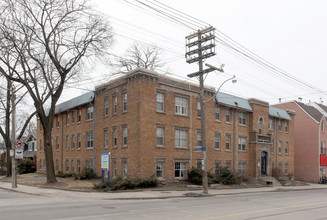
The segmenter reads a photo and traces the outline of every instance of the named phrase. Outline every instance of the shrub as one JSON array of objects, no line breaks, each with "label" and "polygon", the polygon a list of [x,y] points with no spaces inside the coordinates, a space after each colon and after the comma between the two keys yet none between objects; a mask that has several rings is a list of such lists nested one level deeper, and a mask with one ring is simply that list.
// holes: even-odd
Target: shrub
[{"label": "shrub", "polygon": [[[189,182],[194,184],[201,185],[202,183],[202,170],[199,168],[192,167],[191,169],[187,171],[188,179]],[[214,183],[215,176],[209,172],[207,172],[208,182],[208,184],[210,184]]]},{"label": "shrub", "polygon": [[152,176],[148,178],[124,178],[120,176],[113,178],[110,183],[110,187],[108,186],[106,181],[103,183],[98,184],[94,184],[94,189],[102,190],[103,191],[107,191],[109,187],[110,189],[111,190],[123,190],[139,188],[155,187],[156,186],[158,182],[156,178],[153,176]]},{"label": "shrub", "polygon": [[77,174],[73,174],[73,175],[75,179],[84,180],[95,178],[97,178],[97,176],[94,172],[92,168],[86,168],[86,167],[80,172],[82,173]]},{"label": "shrub", "polygon": [[56,175],[58,177],[65,178],[74,176],[73,175],[73,173],[67,173],[59,171],[58,171]]},{"label": "shrub", "polygon": [[222,184],[226,185],[235,184],[240,184],[242,177],[240,176],[235,172],[231,170],[227,167],[223,167],[219,169],[221,170],[220,171],[219,175],[216,176],[216,180],[215,181]]},{"label": "shrub", "polygon": [[18,173],[21,174],[28,173],[32,173],[36,172],[36,166],[35,161],[29,160],[31,159],[25,159],[27,160],[22,160],[18,166]]}]

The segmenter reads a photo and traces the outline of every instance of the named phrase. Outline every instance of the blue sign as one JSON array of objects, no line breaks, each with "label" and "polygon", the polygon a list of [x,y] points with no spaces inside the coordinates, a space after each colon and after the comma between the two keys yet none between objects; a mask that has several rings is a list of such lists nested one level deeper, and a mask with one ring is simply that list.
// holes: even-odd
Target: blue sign
[{"label": "blue sign", "polygon": [[107,170],[108,181],[108,185],[110,185],[110,152],[102,152],[101,155],[101,162],[102,178],[102,183],[104,183],[104,179],[105,173]]}]

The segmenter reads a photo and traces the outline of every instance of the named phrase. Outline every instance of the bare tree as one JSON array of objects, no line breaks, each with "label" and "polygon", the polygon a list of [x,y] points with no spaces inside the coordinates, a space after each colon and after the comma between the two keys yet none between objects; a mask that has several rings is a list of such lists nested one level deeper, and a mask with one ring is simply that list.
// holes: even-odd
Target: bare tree
[{"label": "bare tree", "polygon": [[[26,96],[26,92],[21,92],[22,87],[14,87],[13,82],[6,78],[6,86],[1,86],[0,89],[1,93],[0,94],[0,111],[2,116],[3,116],[0,120],[2,122],[4,122],[0,124],[0,133],[4,141],[6,148],[6,176],[8,177],[12,175],[11,170],[11,158],[9,152],[12,147],[11,140],[10,123],[11,125],[12,104],[11,99],[13,95],[20,98],[14,100],[14,104],[17,105],[22,102],[23,98]],[[36,115],[36,110],[30,114],[25,114],[20,121],[24,122],[20,124],[21,128],[17,129],[19,132],[17,139],[20,139],[23,135],[32,118]]]},{"label": "bare tree", "polygon": [[163,67],[164,65],[161,60],[161,51],[158,47],[154,46],[146,46],[139,44],[135,43],[135,44],[131,46],[131,48],[127,50],[125,55],[123,56],[125,57],[117,57],[116,62],[118,63],[114,65],[116,65],[118,69],[116,72],[117,74],[121,73],[125,73],[130,71],[135,68],[140,67],[145,68],[150,70],[154,70],[158,68]]},{"label": "bare tree", "polygon": [[[0,53],[8,54],[11,58],[9,63],[0,57],[0,73],[10,80],[20,83],[26,88],[34,103],[40,123],[43,129],[44,151],[46,163],[47,183],[56,182],[53,160],[53,154],[51,146],[51,135],[55,110],[55,106],[62,93],[66,81],[81,74],[84,63],[94,57],[105,57],[109,48],[112,44],[113,36],[109,23],[105,18],[94,12],[88,4],[86,0],[3,0],[0,4]],[[14,74],[11,76],[5,71],[4,66],[12,70]],[[46,111],[45,107],[46,103],[49,107]]]}]

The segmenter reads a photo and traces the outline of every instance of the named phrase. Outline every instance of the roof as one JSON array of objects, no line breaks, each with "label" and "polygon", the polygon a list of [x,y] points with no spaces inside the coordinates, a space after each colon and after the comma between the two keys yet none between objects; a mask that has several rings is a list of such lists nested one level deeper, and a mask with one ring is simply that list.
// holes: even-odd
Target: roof
[{"label": "roof", "polygon": [[315,103],[326,112],[327,112],[327,106],[324,106],[326,105]]},{"label": "roof", "polygon": [[252,109],[247,99],[242,98],[228,94],[220,92],[216,95],[216,99],[219,104],[222,104],[230,107],[237,108],[252,112]]},{"label": "roof", "polygon": [[291,119],[287,111],[283,109],[271,106],[269,106],[269,115],[274,117],[288,120],[292,120]]},{"label": "roof", "polygon": [[36,157],[36,153],[38,152],[34,151],[29,151],[28,150],[24,151],[23,155],[24,153],[23,157]]},{"label": "roof", "polygon": [[[57,114],[61,112],[64,112],[70,109],[83,105],[88,103],[93,102],[94,98],[94,92],[89,92],[82,95],[69,100],[65,102],[61,103],[57,105],[56,104],[55,110],[55,114]],[[48,114],[49,109],[47,109],[46,114]]]},{"label": "roof", "polygon": [[318,122],[320,122],[321,118],[323,117],[323,114],[317,110],[317,109],[313,107],[297,101],[293,101],[301,108],[314,119]]}]

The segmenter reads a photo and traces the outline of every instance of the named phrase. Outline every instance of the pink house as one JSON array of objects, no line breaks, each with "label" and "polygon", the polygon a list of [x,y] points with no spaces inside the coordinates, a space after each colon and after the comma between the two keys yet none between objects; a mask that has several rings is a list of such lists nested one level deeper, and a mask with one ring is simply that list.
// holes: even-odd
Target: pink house
[{"label": "pink house", "polygon": [[319,182],[321,177],[326,177],[327,160],[326,151],[327,133],[326,126],[327,106],[315,103],[306,104],[296,101],[291,101],[293,102],[282,103],[275,105],[277,107],[295,111],[294,130],[294,176],[296,180],[315,182]]}]

